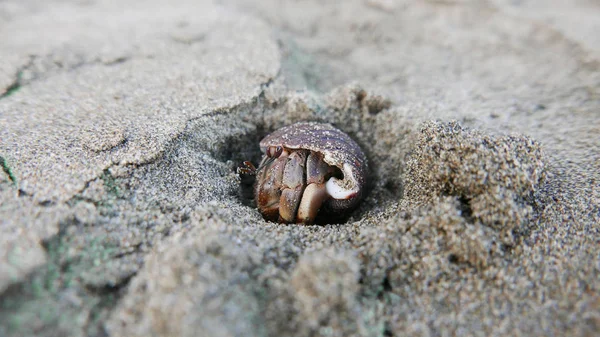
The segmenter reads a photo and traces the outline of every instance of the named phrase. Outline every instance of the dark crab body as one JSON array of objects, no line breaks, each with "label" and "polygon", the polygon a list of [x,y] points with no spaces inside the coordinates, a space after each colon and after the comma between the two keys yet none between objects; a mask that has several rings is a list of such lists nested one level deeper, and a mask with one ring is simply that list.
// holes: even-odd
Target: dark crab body
[{"label": "dark crab body", "polygon": [[284,127],[265,137],[260,143],[261,151],[265,154],[258,169],[253,169],[256,174],[255,197],[258,208],[267,220],[289,223],[313,224],[317,215],[322,219],[340,218],[356,207],[363,196],[366,183],[367,167],[366,157],[358,145],[348,135],[328,124],[304,122]]}]

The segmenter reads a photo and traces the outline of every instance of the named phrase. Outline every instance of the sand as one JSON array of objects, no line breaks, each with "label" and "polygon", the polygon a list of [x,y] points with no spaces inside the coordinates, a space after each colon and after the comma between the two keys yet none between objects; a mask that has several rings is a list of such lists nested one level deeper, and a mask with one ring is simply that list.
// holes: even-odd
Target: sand
[{"label": "sand", "polygon": [[[600,5],[584,0],[563,3],[559,1],[395,1],[375,0],[330,2],[260,1],[28,1],[0,1],[0,317],[0,336],[591,336],[600,332],[600,39]],[[259,161],[259,139],[281,126],[304,120],[330,123],[348,133],[364,149],[369,161],[367,196],[345,223],[316,226],[282,225],[263,220],[252,202],[252,180],[235,173],[243,160]]]}]

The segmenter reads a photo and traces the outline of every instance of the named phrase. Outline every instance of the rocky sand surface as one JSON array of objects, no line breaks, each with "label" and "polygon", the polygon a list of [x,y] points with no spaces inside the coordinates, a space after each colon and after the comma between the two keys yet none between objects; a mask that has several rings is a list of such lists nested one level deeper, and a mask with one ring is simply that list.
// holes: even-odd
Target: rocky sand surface
[{"label": "rocky sand surface", "polygon": [[[388,0],[319,1],[239,0],[214,1],[34,1],[0,0],[0,336],[594,336],[600,331],[600,43],[600,4],[587,0],[392,1]],[[235,173],[242,160],[260,160],[259,140],[274,129],[299,121],[328,122],[346,132],[362,146],[370,163],[367,197],[344,223],[317,226],[283,225],[264,221],[252,203],[252,180]]]}]

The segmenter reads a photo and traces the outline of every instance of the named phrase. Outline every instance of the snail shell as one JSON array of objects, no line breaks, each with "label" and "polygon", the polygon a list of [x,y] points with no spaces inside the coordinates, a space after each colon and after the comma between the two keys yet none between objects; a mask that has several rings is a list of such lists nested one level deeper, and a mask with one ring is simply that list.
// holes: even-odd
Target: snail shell
[{"label": "snail shell", "polygon": [[[343,216],[356,207],[364,195],[365,188],[367,181],[367,160],[359,145],[346,134],[329,124],[310,122],[301,122],[281,128],[265,137],[260,143],[261,150],[265,155],[259,172],[255,189],[255,195],[259,209],[266,218],[273,219],[273,203],[277,197],[275,193],[269,201],[265,201],[265,195],[276,190],[282,190],[284,195],[291,185],[286,181],[295,180],[291,175],[299,175],[303,172],[304,180],[299,180],[294,184],[296,191],[293,197],[288,198],[291,206],[281,196],[281,208],[290,207],[293,215],[282,220],[283,209],[279,209],[279,222],[297,222],[312,223],[317,212],[336,217]],[[310,209],[311,216],[293,216],[302,213],[304,202],[298,201],[303,198],[303,190],[309,191],[311,177],[315,175],[314,170],[309,169],[310,165],[324,165],[318,174],[326,195],[321,202],[311,204],[310,208],[319,207],[322,211]],[[310,163],[319,162],[319,164],[308,164]],[[330,173],[325,174],[324,170]],[[284,162],[278,164],[280,160]]]}]

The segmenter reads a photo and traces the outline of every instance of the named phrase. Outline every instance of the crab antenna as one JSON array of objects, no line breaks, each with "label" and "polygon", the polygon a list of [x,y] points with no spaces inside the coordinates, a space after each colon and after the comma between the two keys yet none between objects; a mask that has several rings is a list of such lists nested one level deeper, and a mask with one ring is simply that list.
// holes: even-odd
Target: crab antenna
[{"label": "crab antenna", "polygon": [[266,166],[272,163],[276,158],[277,157],[268,157],[267,160],[260,165],[259,166],[259,167],[255,169],[256,173],[257,173],[261,170]]}]

